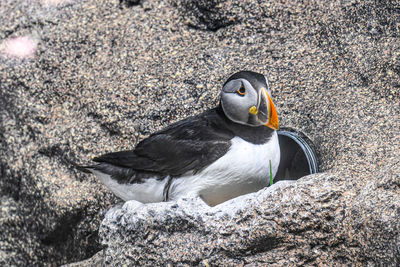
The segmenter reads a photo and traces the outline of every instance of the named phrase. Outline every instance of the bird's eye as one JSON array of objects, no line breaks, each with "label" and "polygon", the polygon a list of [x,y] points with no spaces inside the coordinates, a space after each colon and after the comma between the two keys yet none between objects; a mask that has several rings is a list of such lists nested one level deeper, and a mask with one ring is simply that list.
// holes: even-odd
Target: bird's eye
[{"label": "bird's eye", "polygon": [[242,96],[244,96],[246,92],[246,90],[244,86],[242,84],[240,88],[239,89],[239,90],[236,91],[236,93]]}]

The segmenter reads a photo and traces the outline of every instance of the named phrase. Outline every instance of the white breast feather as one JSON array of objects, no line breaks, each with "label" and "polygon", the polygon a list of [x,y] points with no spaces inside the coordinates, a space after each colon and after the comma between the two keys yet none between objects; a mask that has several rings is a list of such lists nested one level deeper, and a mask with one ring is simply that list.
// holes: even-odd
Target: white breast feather
[{"label": "white breast feather", "polygon": [[[236,137],[231,140],[232,145],[228,152],[222,157],[195,175],[191,172],[181,177],[174,179],[170,187],[169,196],[171,200],[183,197],[193,197],[200,196],[210,205],[215,205],[234,197],[244,194],[257,191],[261,189],[269,184],[270,168],[269,162],[271,161],[272,171],[274,177],[279,166],[280,156],[280,151],[277,133],[275,131],[270,140],[265,144],[255,145],[240,138]],[[146,179],[145,183],[137,184],[121,184],[110,178],[110,176],[97,171],[93,171],[105,185],[113,191],[116,195],[125,200],[136,200],[143,203],[163,201],[163,193],[165,184],[168,179],[158,180],[156,178]]]},{"label": "white breast feather", "polygon": [[163,201],[163,192],[167,179],[159,180],[155,178],[146,179],[145,183],[125,184],[120,184],[115,179],[111,179],[110,175],[94,170],[91,171],[116,195],[126,201],[129,200],[136,200],[143,203],[159,202]]},{"label": "white breast feather", "polygon": [[269,162],[271,161],[272,172],[273,178],[276,174],[280,160],[280,151],[277,133],[275,131],[270,139],[266,144],[255,145],[240,138],[236,137],[231,140],[232,144],[230,150],[222,157],[196,175],[189,175],[173,180],[170,190],[170,199],[176,199],[186,195],[191,196],[200,196],[210,205],[215,205],[234,197],[244,194],[257,191],[268,185],[270,181],[270,171]]}]

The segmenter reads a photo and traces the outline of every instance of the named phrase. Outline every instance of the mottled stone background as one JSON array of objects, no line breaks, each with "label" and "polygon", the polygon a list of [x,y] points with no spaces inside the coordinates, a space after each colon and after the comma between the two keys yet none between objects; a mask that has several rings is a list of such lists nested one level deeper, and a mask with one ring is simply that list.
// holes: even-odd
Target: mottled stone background
[{"label": "mottled stone background", "polygon": [[[162,264],[161,251],[167,251],[174,244],[175,251],[169,260],[174,264],[289,264],[399,264],[400,163],[400,4],[398,0],[378,1],[332,1],[190,0],[146,1],[2,0],[0,4],[0,206],[0,265],[57,265],[86,259],[100,250],[98,230],[105,213],[118,200],[94,178],[74,170],[65,159],[86,163],[94,156],[106,152],[131,148],[148,134],[186,116],[196,114],[215,105],[223,82],[233,72],[244,69],[257,71],[268,75],[282,126],[297,128],[313,140],[320,157],[323,174],[306,177],[270,195],[266,192],[263,201],[238,213],[234,220],[240,227],[224,231],[217,227],[201,232],[204,222],[192,222],[192,239],[178,234],[184,227],[170,233],[161,226],[147,229],[162,240],[157,245],[150,239],[129,237],[124,251],[118,251],[118,243],[113,243],[112,225],[117,225],[116,231],[123,233],[128,225],[108,219],[103,223],[102,242],[110,248],[101,253],[109,261]],[[246,229],[249,221],[277,220],[276,228],[254,228],[249,241],[240,229]],[[220,240],[207,250],[208,244],[194,242],[205,240],[203,235],[211,235]],[[197,253],[190,254],[186,240],[193,240]],[[121,209],[122,218],[134,212]],[[179,222],[179,215],[172,215],[171,223]]]}]

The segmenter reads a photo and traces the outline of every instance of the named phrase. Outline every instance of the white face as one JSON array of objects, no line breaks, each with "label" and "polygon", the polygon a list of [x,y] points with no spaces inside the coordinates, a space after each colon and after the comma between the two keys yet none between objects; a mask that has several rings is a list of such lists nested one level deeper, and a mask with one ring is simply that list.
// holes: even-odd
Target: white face
[{"label": "white face", "polygon": [[266,77],[257,73],[249,71],[242,71],[232,75],[224,86],[221,95],[221,106],[226,116],[232,121],[241,124],[251,126],[259,126],[263,125],[275,130],[279,129],[279,121],[275,106],[272,100],[269,89],[268,81]]},{"label": "white face", "polygon": [[236,80],[229,81],[224,87],[221,94],[221,104],[226,116],[231,120],[237,123],[254,126],[260,126],[258,125],[254,125],[255,121],[254,122],[251,120],[255,120],[254,115],[250,114],[249,111],[251,107],[256,106],[257,108],[259,97],[257,91],[247,80],[243,79],[234,79]]}]

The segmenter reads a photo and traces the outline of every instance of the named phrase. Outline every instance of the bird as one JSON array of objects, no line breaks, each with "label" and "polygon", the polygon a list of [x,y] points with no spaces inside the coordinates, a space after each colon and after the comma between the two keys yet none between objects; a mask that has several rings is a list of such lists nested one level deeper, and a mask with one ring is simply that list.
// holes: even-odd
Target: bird
[{"label": "bird", "polygon": [[251,71],[240,71],[230,76],[222,86],[218,105],[200,114],[188,117],[154,133],[137,144],[133,149],[109,153],[93,158],[93,164],[84,166],[79,165],[79,169],[94,174],[117,196],[125,201],[134,200],[144,203],[171,201],[183,198],[199,197],[210,206],[214,206],[241,195],[257,191],[269,185],[271,172],[273,177],[276,175],[280,160],[280,150],[277,133],[279,122],[276,108],[272,100],[268,79],[262,74]]}]

